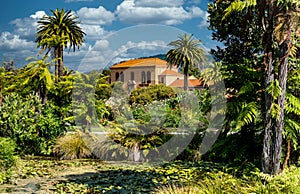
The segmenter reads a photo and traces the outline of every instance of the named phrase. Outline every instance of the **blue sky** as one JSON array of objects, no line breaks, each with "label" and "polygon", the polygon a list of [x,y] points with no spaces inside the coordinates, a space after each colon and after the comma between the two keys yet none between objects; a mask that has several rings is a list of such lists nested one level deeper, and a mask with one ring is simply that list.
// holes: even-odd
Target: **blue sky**
[{"label": "blue sky", "polygon": [[63,8],[72,10],[79,18],[81,27],[86,33],[85,41],[80,50],[73,53],[66,50],[64,56],[65,64],[72,69],[86,70],[99,69],[110,65],[117,62],[129,59],[165,53],[170,49],[167,45],[170,41],[175,40],[179,34],[184,33],[192,34],[197,38],[201,39],[205,48],[208,49],[215,47],[216,43],[210,40],[211,32],[207,30],[208,25],[207,20],[208,15],[206,11],[208,0],[29,0],[23,1],[17,0],[1,1],[0,14],[0,59],[1,63],[7,61],[14,60],[17,66],[22,66],[26,63],[25,59],[30,56],[37,57],[38,50],[34,41],[36,30],[36,23],[44,14],[50,14],[50,9]]}]

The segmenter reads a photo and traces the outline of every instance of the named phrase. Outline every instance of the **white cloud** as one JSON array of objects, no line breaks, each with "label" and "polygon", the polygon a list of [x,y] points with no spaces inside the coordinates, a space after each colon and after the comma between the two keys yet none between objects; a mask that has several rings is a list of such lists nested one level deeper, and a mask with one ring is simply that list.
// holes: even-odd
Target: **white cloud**
[{"label": "white cloud", "polygon": [[45,16],[46,15],[45,11],[36,11],[35,14],[30,15],[30,18],[32,18],[36,20],[38,20]]},{"label": "white cloud", "polygon": [[205,15],[202,21],[198,26],[200,29],[207,29],[209,27],[208,16],[209,18],[209,13],[207,12],[205,12]]},{"label": "white cloud", "polygon": [[86,39],[90,39],[94,40],[95,39],[99,39],[107,33],[103,28],[100,27],[102,26],[94,25],[87,25],[81,24],[80,26],[82,29],[86,34],[85,40]]},{"label": "white cloud", "polygon": [[106,67],[118,62],[125,60],[158,54],[164,53],[166,52],[167,44],[166,42],[160,40],[152,41],[145,41],[137,42],[129,41],[125,44],[119,47],[118,49],[114,50],[110,48],[110,44],[108,40],[98,40],[95,44],[92,49],[88,51],[82,60],[78,70],[81,71],[85,71],[98,70]]},{"label": "white cloud", "polygon": [[139,0],[135,2],[136,6],[145,7],[173,7],[182,6],[184,4],[184,0]]},{"label": "white cloud", "polygon": [[21,50],[30,49],[28,50],[36,49],[36,45],[34,42],[28,41],[24,39],[21,39],[19,35],[12,34],[9,32],[2,32],[0,38],[0,49],[7,50],[11,50],[9,51],[15,50],[13,51]]},{"label": "white cloud", "polygon": [[45,15],[47,14],[43,11],[36,11],[36,12],[28,17],[22,18],[18,18],[10,22],[12,24],[15,26],[14,31],[14,33],[18,35],[23,38],[27,38],[34,39],[35,34],[37,29],[37,21]]},{"label": "white cloud", "polygon": [[27,37],[27,38],[31,37],[35,37],[34,36],[36,32],[36,27],[35,20],[31,18],[21,18],[23,19],[18,18],[9,23],[15,25],[14,32],[16,34],[22,37]]},{"label": "white cloud", "polygon": [[84,7],[79,10],[76,12],[80,19],[82,23],[82,24],[95,25],[104,25],[111,24],[115,17],[114,13],[111,12],[105,9],[104,7],[100,6],[97,8],[90,8]]},{"label": "white cloud", "polygon": [[124,0],[121,4],[117,6],[116,13],[120,21],[128,23],[139,24],[157,24],[174,25],[183,23],[185,20],[194,18],[203,17],[205,12],[198,7],[193,6],[185,9],[182,5],[184,1],[175,0],[175,4],[172,5],[172,1],[169,0],[165,1],[152,0],[148,4],[146,0]]}]

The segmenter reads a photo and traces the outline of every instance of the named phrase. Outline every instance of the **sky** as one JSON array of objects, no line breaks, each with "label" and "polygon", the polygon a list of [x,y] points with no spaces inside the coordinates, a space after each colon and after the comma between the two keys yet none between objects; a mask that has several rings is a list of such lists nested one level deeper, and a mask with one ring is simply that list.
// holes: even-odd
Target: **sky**
[{"label": "sky", "polygon": [[80,26],[86,34],[83,45],[75,52],[65,49],[64,56],[64,61],[65,65],[74,70],[85,71],[96,70],[109,67],[111,65],[129,59],[150,56],[160,54],[165,54],[170,48],[167,44],[177,39],[179,34],[188,33],[201,40],[204,48],[208,50],[215,47],[218,43],[211,41],[211,33],[208,29],[208,24],[207,20],[208,14],[206,10],[209,0],[28,0],[24,1],[16,0],[11,0],[7,1],[1,1],[0,12],[0,63],[13,61],[18,68],[28,63],[25,58],[32,57],[38,57],[39,48],[36,47],[35,37],[37,26],[37,21],[45,15],[51,15],[50,10],[61,9],[72,10],[74,15],[78,16],[80,22]]}]

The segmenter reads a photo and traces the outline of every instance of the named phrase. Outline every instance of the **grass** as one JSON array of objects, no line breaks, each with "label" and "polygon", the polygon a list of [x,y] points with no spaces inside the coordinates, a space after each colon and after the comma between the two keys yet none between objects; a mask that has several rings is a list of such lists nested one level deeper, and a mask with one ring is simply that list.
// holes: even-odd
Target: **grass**
[{"label": "grass", "polygon": [[[58,160],[31,159],[22,160],[22,166],[19,167],[19,171],[14,172],[14,176],[15,180],[28,180],[32,183],[33,180],[39,180],[43,179],[48,181],[43,182],[44,188],[48,193],[155,193],[159,194],[166,193],[174,194],[178,193],[208,193],[299,193],[300,173],[300,168],[292,167],[275,177],[271,177],[262,174],[252,166],[248,165],[241,168],[230,168],[225,165],[206,162],[186,162],[178,161],[162,164],[132,163],[131,164],[119,162],[105,162],[97,160],[68,160],[66,161]],[[57,177],[63,173],[64,172],[63,176]]]}]

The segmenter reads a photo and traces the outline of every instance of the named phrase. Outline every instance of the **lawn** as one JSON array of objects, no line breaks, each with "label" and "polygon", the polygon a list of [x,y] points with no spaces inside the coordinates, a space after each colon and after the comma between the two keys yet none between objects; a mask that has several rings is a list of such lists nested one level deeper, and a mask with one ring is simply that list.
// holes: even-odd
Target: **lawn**
[{"label": "lawn", "polygon": [[7,193],[296,193],[300,191],[297,187],[300,182],[300,168],[291,168],[280,175],[274,178],[263,175],[253,165],[245,163],[245,166],[235,167],[231,167],[227,165],[217,164],[206,162],[188,162],[176,161],[165,163],[158,163],[154,164],[142,163],[106,162],[96,160],[56,160],[52,158],[27,158],[19,161],[18,168],[15,172],[10,184],[0,185],[0,193]]}]

